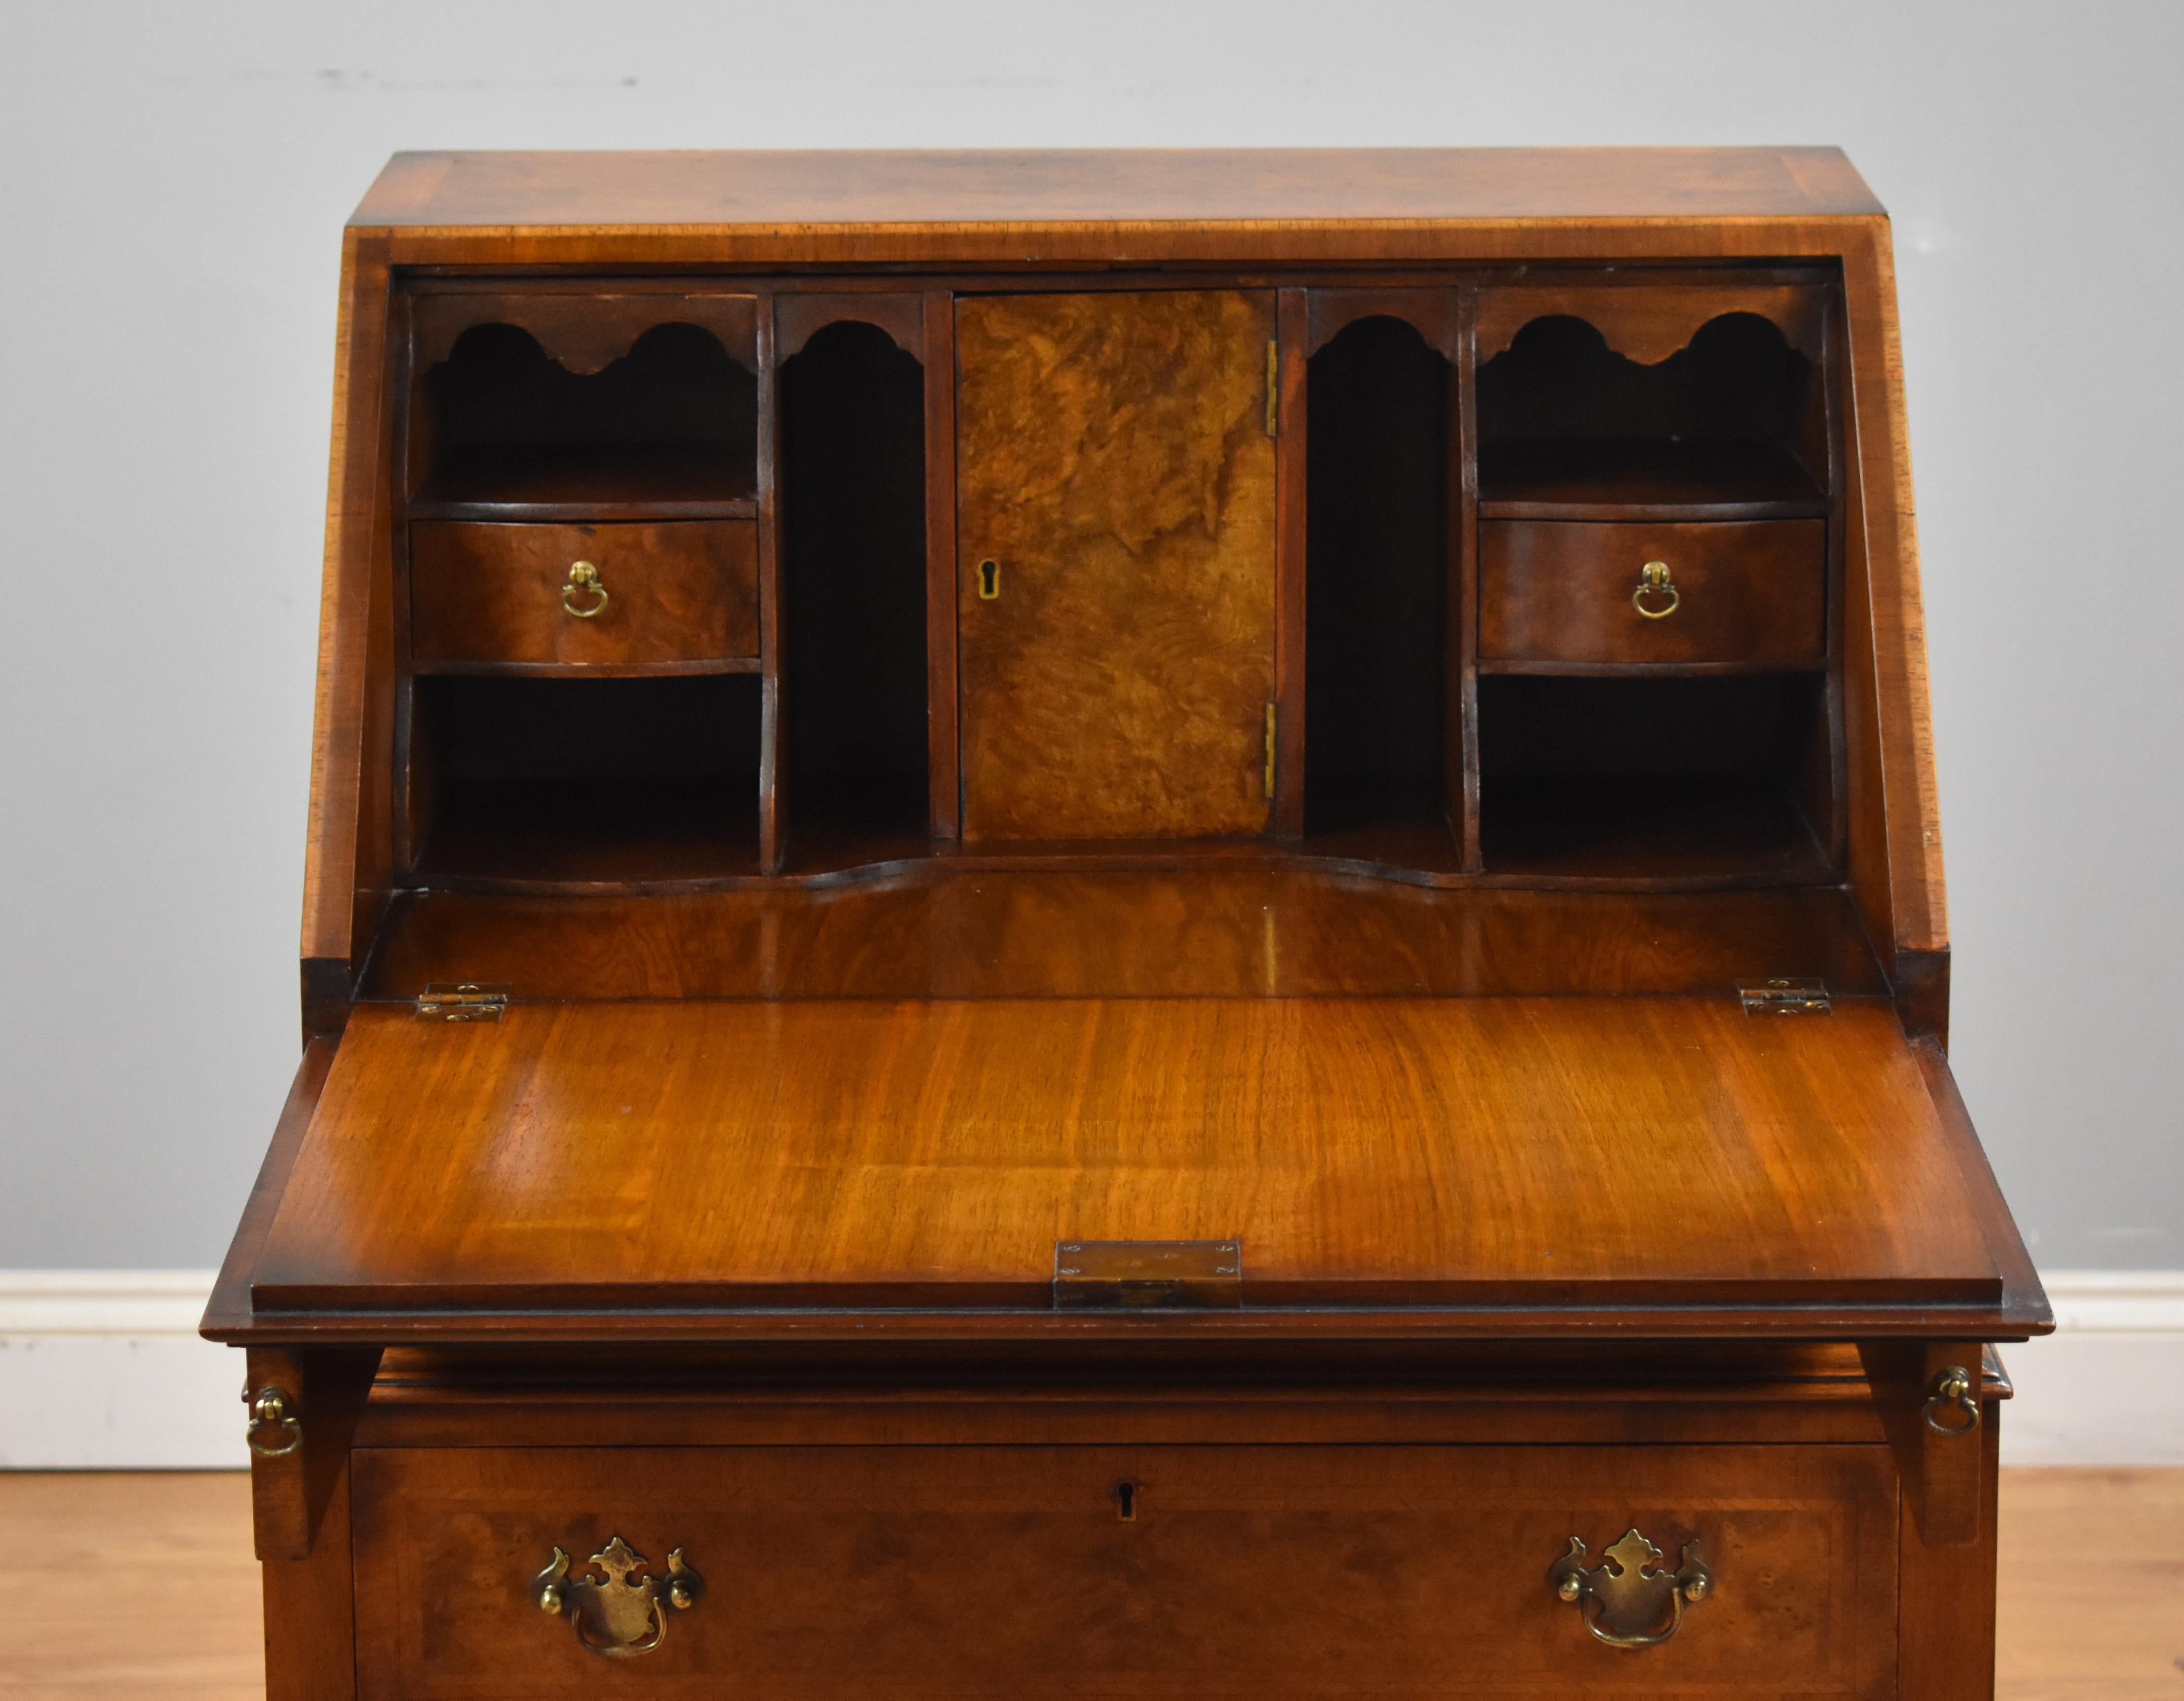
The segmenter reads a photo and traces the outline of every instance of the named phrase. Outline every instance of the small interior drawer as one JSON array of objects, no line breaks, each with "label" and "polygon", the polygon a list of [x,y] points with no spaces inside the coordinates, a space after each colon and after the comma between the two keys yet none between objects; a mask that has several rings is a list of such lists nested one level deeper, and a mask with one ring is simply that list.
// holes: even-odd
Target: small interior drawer
[{"label": "small interior drawer", "polygon": [[413,659],[421,667],[482,664],[619,667],[730,660],[754,656],[758,646],[755,525],[750,521],[710,520],[581,525],[418,521],[410,527],[410,622]]},{"label": "small interior drawer", "polygon": [[[359,1695],[371,1701],[601,1697],[1445,1696],[1460,1693],[1883,1698],[1894,1693],[1897,1485],[1883,1446],[1641,1447],[1234,1446],[359,1449],[354,1481]],[[538,1575],[559,1547],[578,1579],[617,1535],[649,1563],[629,1579],[665,1578],[674,1550],[695,1575],[688,1610],[661,1609],[656,1648],[612,1658],[582,1643],[576,1618],[539,1609]],[[1712,1585],[1658,1645],[1617,1648],[1592,1633],[1599,1598],[1560,1598],[1549,1571],[1582,1540],[1589,1570],[1635,1526],[1661,1551],[1660,1570],[1703,1564]],[[625,1598],[624,1637],[653,1640],[650,1609]],[[615,1646],[596,1588],[576,1609]],[[1669,1610],[1636,1633],[1669,1627]]]},{"label": "small interior drawer", "polygon": [[1483,659],[1577,664],[1797,663],[1825,657],[1825,522],[1817,520],[1669,523],[1486,520],[1480,524],[1479,653]]}]

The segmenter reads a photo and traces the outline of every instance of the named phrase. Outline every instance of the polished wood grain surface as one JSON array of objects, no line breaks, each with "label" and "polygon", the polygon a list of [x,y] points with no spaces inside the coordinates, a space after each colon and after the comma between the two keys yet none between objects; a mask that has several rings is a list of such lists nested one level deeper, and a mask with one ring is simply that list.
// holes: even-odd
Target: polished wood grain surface
[{"label": "polished wood grain surface", "polygon": [[1443,891],[1390,881],[1241,869],[1123,873],[1041,870],[954,874],[938,870],[804,890],[755,889],[644,898],[545,898],[425,892],[400,898],[362,989],[366,999],[413,999],[432,981],[482,980],[512,984],[532,1001],[754,998],[1259,997],[1714,993],[1787,973],[1820,978],[1837,996],[1886,993],[1847,895],[1821,889],[1691,894]]},{"label": "polished wood grain surface", "polygon": [[419,374],[447,358],[463,333],[477,325],[501,324],[517,325],[535,338],[551,359],[571,373],[594,374],[626,354],[637,338],[661,324],[692,324],[709,331],[730,356],[748,370],[755,370],[756,298],[750,294],[695,290],[673,281],[621,281],[606,287],[590,281],[532,279],[520,290],[479,286],[467,281],[426,280],[417,288],[412,320],[413,364]]},{"label": "polished wood grain surface", "polygon": [[424,226],[940,225],[1417,220],[1680,218],[1874,214],[1879,204],[1837,148],[1753,148],[1011,150],[905,152],[584,153],[407,153],[395,155],[351,219],[356,225]]},{"label": "polished wood grain surface", "polygon": [[326,532],[323,558],[309,821],[305,848],[301,959],[345,968],[365,955],[390,881],[395,857],[392,824],[395,642],[393,588],[394,420],[387,368],[389,260],[385,239],[355,231],[343,239],[336,350]]},{"label": "polished wood grain surface", "polygon": [[1852,615],[1846,620],[1843,667],[1849,785],[1851,871],[1873,937],[1886,953],[1946,951],[1948,942],[1946,891],[1919,571],[1892,237],[1883,221],[1845,243],[1847,376],[1852,434],[1844,468],[1847,485],[1846,585]]},{"label": "polished wood grain surface", "polygon": [[[1479,654],[1485,659],[1607,664],[1819,662],[1825,657],[1826,531],[1821,520],[1607,525],[1529,520],[1486,520],[1480,525]],[[1638,598],[1645,566],[1663,564],[1675,594],[1652,589]]]},{"label": "polished wood grain surface", "polygon": [[1480,292],[1475,358],[1483,364],[1506,350],[1523,328],[1538,318],[1563,315],[1581,318],[1601,331],[1609,346],[1630,360],[1650,365],[1665,360],[1686,346],[1702,326],[1725,314],[1747,314],[1767,319],[1781,331],[1786,341],[1816,362],[1820,355],[1825,293],[1813,285],[1761,277],[1692,281],[1633,277],[1627,275],[1485,289]]},{"label": "polished wood grain surface", "polygon": [[[1445,1693],[1452,1669],[1510,1695],[1747,1693],[1790,1670],[1801,1695],[1879,1700],[1893,1693],[1894,1495],[1886,1456],[1875,1448],[1145,1448],[373,1449],[359,1455],[357,1520],[360,1694],[375,1701],[596,1695],[602,1661],[529,1603],[523,1586],[558,1545],[581,1560],[618,1533],[658,1563],[679,1546],[709,1587],[644,1663],[642,1693],[695,1698],[730,1685],[763,1695],[1419,1695]],[[1574,1533],[1596,1554],[1635,1522],[1672,1554],[1696,1539],[1719,1586],[1672,1643],[1635,1656],[1596,1643],[1544,1577]],[[968,1603],[976,1603],[974,1634],[943,1634]]]},{"label": "polished wood grain surface", "polygon": [[1021,840],[1247,835],[1267,825],[1266,709],[1274,698],[1276,460],[1265,422],[1275,301],[1268,292],[1204,292],[963,297],[957,305],[959,682],[965,838]]},{"label": "polished wood grain surface", "polygon": [[1261,1305],[1764,1303],[1992,1303],[2001,1286],[1917,1064],[1886,1005],[1842,1003],[1829,1019],[1754,1020],[1730,1000],[1196,1000],[529,1006],[491,1026],[422,1023],[401,1007],[354,1014],[254,1274],[258,1310],[352,1305],[1046,1305],[1056,1239],[1244,1239],[1246,1298]]},{"label": "polished wood grain surface", "polygon": [[[1994,1426],[1956,1449],[1909,1426],[1960,1342],[2023,1338],[2053,1322],[1941,1056],[1946,943],[1887,223],[1832,149],[401,156],[359,213],[346,258],[304,957],[309,1054],[204,1328],[298,1392],[312,1443],[257,1470],[272,1697],[705,1692],[753,1654],[784,1693],[1412,1693],[1448,1687],[1451,1656],[1509,1693],[1768,1693],[1980,1701],[1992,1643]],[[608,1525],[616,1502],[699,1520],[756,1614],[608,1675],[526,1602],[506,1531]],[[1760,1588],[1721,1594],[1674,1645],[1632,1659],[1591,1644],[1530,1561],[1507,1603],[1485,1547],[1611,1540],[1630,1517],[1720,1533]],[[756,531],[740,647],[723,654],[712,581],[638,610],[601,562],[625,630],[538,624],[561,581],[482,521],[732,522]],[[1057,1240],[1241,1238],[1241,1306],[1093,1315],[1050,1303]],[[857,529],[883,392],[898,605],[861,597]],[[498,1025],[423,1023],[402,1003],[430,979],[502,979],[517,991]],[[1684,603],[1669,622],[1602,624],[1659,538]],[[1788,974],[1825,979],[1834,1015],[1753,1020],[1735,987]],[[842,318],[901,381],[811,390],[844,346]],[[1408,580],[1349,570],[1406,492]],[[571,691],[620,715],[594,757],[541,706]],[[755,675],[584,682],[415,675],[570,668]],[[1675,766],[1641,747],[1683,705]],[[1358,606],[1309,593],[1305,556]],[[853,609],[885,642],[838,642]],[[448,539],[485,545],[451,581]]]},{"label": "polished wood grain surface", "polygon": [[[420,522],[410,526],[411,653],[420,665],[504,663],[540,667],[610,669],[755,658],[758,651],[755,526],[747,521],[688,521],[657,524],[530,525]],[[580,561],[596,570],[591,583],[572,589],[572,571]]]},{"label": "polished wood grain surface", "polygon": [[[0,1561],[0,1589],[16,1609],[0,1618],[0,1687],[21,1701],[250,1701],[263,1695],[261,1616],[248,1541],[248,1478],[239,1473],[0,1473],[0,1523],[12,1538]],[[2184,1470],[2006,1467],[2001,1473],[1997,1701],[2166,1701],[2177,1692],[2184,1643]],[[115,1594],[131,1604],[125,1614],[113,1609]]]}]

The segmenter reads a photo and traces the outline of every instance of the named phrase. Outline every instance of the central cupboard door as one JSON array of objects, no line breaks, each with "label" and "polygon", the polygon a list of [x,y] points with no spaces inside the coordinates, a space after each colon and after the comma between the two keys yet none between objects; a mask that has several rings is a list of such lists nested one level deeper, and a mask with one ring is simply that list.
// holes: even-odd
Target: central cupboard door
[{"label": "central cupboard door", "polygon": [[991,841],[1241,837],[1265,831],[1275,645],[1275,464],[1268,392],[1275,320],[1271,292],[1197,292],[976,296],[958,301],[959,654],[965,837]]}]

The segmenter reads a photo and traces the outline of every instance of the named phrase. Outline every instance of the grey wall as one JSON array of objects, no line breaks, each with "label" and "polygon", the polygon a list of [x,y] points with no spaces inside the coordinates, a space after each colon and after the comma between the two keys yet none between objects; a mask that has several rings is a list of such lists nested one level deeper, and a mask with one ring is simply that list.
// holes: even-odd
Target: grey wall
[{"label": "grey wall", "polygon": [[1955,1057],[1966,1092],[2037,1256],[2048,1265],[2184,1266],[2184,1046],[2173,1040],[2184,921],[2176,886],[2184,794],[2184,582],[2175,493],[2184,458],[2184,127],[2172,85],[2184,55],[2184,8],[2170,5],[1229,3],[699,5],[696,3],[10,4],[0,67],[0,1266],[198,1265],[218,1259],[294,1065],[296,942],[339,225],[385,155],[398,147],[1841,142],[1896,214],[1957,965]]}]

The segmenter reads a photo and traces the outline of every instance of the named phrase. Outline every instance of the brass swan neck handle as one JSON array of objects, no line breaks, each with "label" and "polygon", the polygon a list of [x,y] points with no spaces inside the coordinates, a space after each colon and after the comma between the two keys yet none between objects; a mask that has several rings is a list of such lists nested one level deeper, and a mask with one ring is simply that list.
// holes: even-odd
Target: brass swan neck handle
[{"label": "brass swan neck handle", "polygon": [[703,1592],[703,1579],[688,1565],[680,1546],[669,1552],[665,1577],[645,1572],[649,1562],[616,1534],[587,1564],[604,1576],[571,1576],[569,1554],[556,1544],[548,1564],[532,1581],[533,1598],[540,1609],[551,1615],[569,1617],[578,1641],[588,1648],[607,1658],[632,1658],[655,1651],[664,1643],[669,1613],[691,1609]]},{"label": "brass swan neck handle", "polygon": [[1588,1570],[1586,1543],[1573,1534],[1568,1552],[1550,1568],[1547,1580],[1560,1600],[1579,1607],[1588,1631],[1597,1641],[1620,1649],[1638,1649],[1665,1643],[1679,1632],[1686,1605],[1696,1606],[1711,1596],[1714,1585],[1713,1576],[1700,1559],[1696,1540],[1684,1544],[1676,1570],[1661,1568],[1662,1552],[1635,1527],[1602,1553],[1603,1565]]}]

